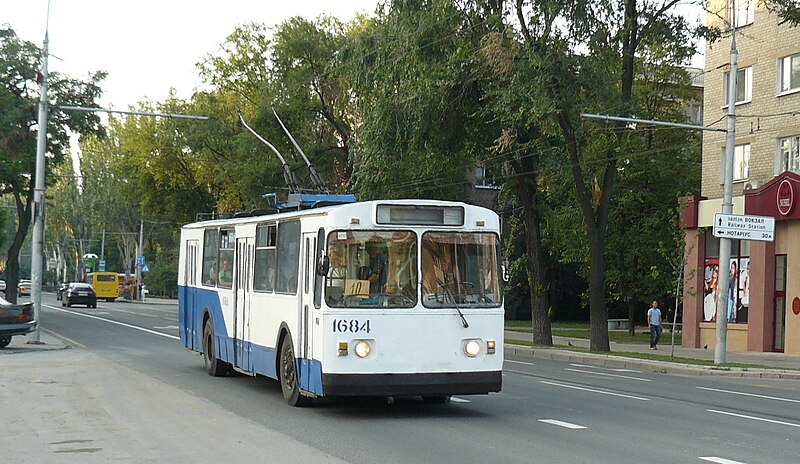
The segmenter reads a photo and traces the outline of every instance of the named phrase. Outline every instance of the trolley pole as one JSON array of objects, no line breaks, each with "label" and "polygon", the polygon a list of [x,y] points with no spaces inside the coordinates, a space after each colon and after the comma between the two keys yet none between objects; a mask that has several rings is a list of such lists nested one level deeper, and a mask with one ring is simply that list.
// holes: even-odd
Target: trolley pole
[{"label": "trolley pole", "polygon": [[[30,334],[28,344],[42,344],[40,339],[41,315],[41,299],[43,256],[45,208],[45,155],[47,148],[47,135],[48,105],[47,96],[49,87],[48,82],[48,28],[46,27],[43,49],[43,58],[41,76],[41,90],[38,112],[38,129],[34,190],[33,201],[33,229],[31,259],[31,297],[34,309],[34,318],[37,322],[37,329]],[[48,3],[48,24],[49,22],[49,1]]]},{"label": "trolley pole", "polygon": [[[730,19],[732,35],[728,91],[727,134],[724,166],[724,175],[722,213],[727,214],[733,214],[733,190],[735,143],[735,132],[736,118],[735,109],[737,89],[738,53],[736,46],[736,0],[730,0]],[[728,291],[730,283],[730,262],[732,243],[730,238],[720,237],[718,272],[716,320],[716,331],[714,364],[722,364],[726,362],[727,331],[727,322],[729,307]],[[736,295],[734,292],[734,305]]]}]

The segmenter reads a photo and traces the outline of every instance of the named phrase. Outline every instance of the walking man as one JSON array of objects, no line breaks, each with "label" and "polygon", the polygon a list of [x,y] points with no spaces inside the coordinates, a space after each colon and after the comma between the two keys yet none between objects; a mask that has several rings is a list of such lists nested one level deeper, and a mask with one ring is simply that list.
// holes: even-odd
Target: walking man
[{"label": "walking man", "polygon": [[658,307],[658,302],[654,300],[652,303],[652,307],[648,309],[647,316],[650,333],[650,350],[657,350],[657,345],[662,332],[661,323],[661,313]]}]

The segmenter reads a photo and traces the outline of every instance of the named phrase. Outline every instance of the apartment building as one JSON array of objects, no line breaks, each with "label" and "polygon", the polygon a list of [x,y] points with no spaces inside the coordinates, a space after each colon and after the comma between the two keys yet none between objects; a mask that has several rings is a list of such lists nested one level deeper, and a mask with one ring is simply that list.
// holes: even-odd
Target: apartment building
[{"label": "apartment building", "polygon": [[[733,240],[730,263],[719,263],[719,240],[712,235],[714,214],[721,211],[726,150],[726,132],[705,132],[703,137],[702,182],[700,195],[686,199],[682,220],[687,229],[683,329],[683,346],[714,348],[716,328],[716,301],[728,297],[728,351],[743,351],[800,353],[800,58],[800,28],[781,23],[778,14],[769,11],[757,0],[736,0],[737,48],[739,53],[736,95],[736,137],[734,155],[734,213],[774,217],[775,221],[774,241]],[[728,30],[721,40],[707,46],[704,79],[704,124],[726,129],[727,101],[731,41],[730,30],[723,18],[731,18],[729,2],[725,0],[710,0],[706,24]],[[727,289],[716,288],[720,272],[729,272],[730,284]]]}]

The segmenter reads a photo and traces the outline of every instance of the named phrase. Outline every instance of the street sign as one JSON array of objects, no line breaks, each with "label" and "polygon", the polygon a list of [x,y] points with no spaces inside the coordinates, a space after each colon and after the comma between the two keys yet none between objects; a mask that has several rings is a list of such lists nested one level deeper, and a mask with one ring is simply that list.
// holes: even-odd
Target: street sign
[{"label": "street sign", "polygon": [[136,264],[139,265],[144,265],[145,263],[145,257],[142,255],[136,257]]},{"label": "street sign", "polygon": [[141,270],[141,272],[145,273],[150,271],[150,268],[148,264],[143,264]]},{"label": "street sign", "polygon": [[763,216],[729,214],[717,213],[714,218],[713,233],[715,237],[743,240],[770,241],[774,241],[775,220],[773,217]]},{"label": "street sign", "polygon": [[106,269],[106,261],[102,259],[100,259],[98,265],[98,271],[105,271]]}]

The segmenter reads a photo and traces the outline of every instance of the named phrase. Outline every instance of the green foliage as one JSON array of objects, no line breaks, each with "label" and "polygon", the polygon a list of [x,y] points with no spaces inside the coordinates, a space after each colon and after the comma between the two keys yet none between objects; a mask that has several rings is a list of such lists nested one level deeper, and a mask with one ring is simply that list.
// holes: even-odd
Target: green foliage
[{"label": "green foliage", "polygon": [[[8,249],[7,266],[8,285],[15,286],[19,265],[19,254],[30,223],[36,160],[36,142],[38,131],[38,102],[41,90],[38,80],[42,51],[33,43],[20,39],[13,30],[7,27],[0,27],[0,194],[9,194],[14,197],[17,209],[17,231]],[[103,133],[99,118],[95,113],[81,112],[71,113],[54,110],[52,101],[61,105],[82,106],[96,106],[95,101],[101,93],[99,83],[105,76],[105,72],[94,72],[85,80],[78,80],[59,73],[51,73],[48,80],[49,84],[48,100],[51,104],[47,125],[47,168],[53,170],[64,162],[69,143],[70,133]],[[52,185],[54,178],[47,178],[47,182]]]},{"label": "green foliage", "polygon": [[358,129],[358,164],[353,184],[363,198],[420,197],[454,199],[463,191],[465,173],[483,156],[491,140],[491,125],[479,114],[480,92],[476,81],[474,51],[476,39],[470,25],[473,18],[458,11],[453,3],[448,1],[418,2],[393,2],[392,8],[382,10],[369,26],[353,34],[345,52],[352,66],[352,80],[360,121]]}]

